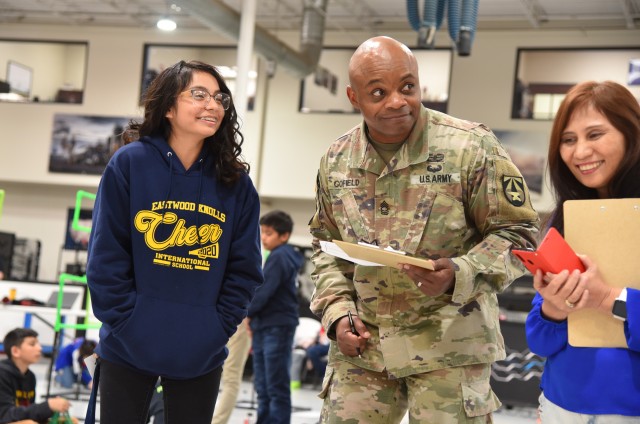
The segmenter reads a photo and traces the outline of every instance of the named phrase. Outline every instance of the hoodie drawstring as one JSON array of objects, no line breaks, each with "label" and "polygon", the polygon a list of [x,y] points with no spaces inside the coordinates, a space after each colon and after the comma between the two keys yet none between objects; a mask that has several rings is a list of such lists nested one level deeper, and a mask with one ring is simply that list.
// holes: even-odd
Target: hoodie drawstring
[{"label": "hoodie drawstring", "polygon": [[165,204],[169,199],[169,198],[171,191],[172,184],[173,170],[173,153],[171,152],[167,152],[167,156],[169,160],[169,183],[167,193],[165,197]]},{"label": "hoodie drawstring", "polygon": [[[200,213],[199,213],[202,188],[202,183],[204,171],[203,166],[203,160],[201,157],[198,161],[200,168],[200,172],[198,188],[198,192],[196,202],[196,227],[199,231],[200,227],[199,220]],[[201,247],[202,245],[201,238],[200,238],[198,234],[198,242]]]},{"label": "hoodie drawstring", "polygon": [[[166,196],[165,197],[165,205],[169,199],[170,194],[171,192],[173,173],[173,153],[169,151],[168,153],[167,151],[167,155],[169,162],[169,182]],[[165,217],[166,211],[167,213],[167,208],[165,207],[163,212],[162,221],[164,224]]]},{"label": "hoodie drawstring", "polygon": [[[202,191],[202,184],[204,169],[203,158],[198,159],[198,164],[200,168],[200,172],[198,184],[198,190],[196,202],[196,228],[199,229],[200,228],[199,217],[200,203]],[[173,152],[167,152],[167,156],[169,160],[169,184],[166,196],[165,197],[165,205],[169,198],[171,191],[173,175]],[[199,236],[198,237],[198,242],[200,246],[203,245]],[[165,217],[166,211],[166,207],[163,213],[163,223]]]}]

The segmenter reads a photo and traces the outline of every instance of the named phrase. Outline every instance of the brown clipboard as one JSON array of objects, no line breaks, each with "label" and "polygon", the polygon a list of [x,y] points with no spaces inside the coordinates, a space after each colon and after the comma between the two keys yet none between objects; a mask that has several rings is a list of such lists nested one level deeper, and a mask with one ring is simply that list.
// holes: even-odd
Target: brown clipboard
[{"label": "brown clipboard", "polygon": [[397,267],[398,263],[403,263],[413,265],[427,269],[434,270],[433,262],[428,259],[423,259],[410,256],[400,253],[375,246],[368,246],[360,244],[355,244],[337,240],[332,240],[335,244],[351,257],[392,267]]},{"label": "brown clipboard", "polygon": [[[640,289],[640,279],[638,274],[637,257],[640,245],[640,199],[606,199],[604,200],[573,200],[564,202],[565,238],[577,254],[587,254],[598,266],[603,277],[609,285],[617,287],[632,287]],[[569,344],[578,347],[628,347],[625,339],[623,322],[614,318],[611,313],[603,313],[594,309],[584,309],[569,314],[568,321]]]}]

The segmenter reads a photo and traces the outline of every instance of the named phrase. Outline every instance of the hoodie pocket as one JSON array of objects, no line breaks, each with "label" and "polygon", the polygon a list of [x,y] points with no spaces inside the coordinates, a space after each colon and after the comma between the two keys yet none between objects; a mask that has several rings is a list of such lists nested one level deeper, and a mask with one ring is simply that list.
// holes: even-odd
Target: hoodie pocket
[{"label": "hoodie pocket", "polygon": [[132,314],[120,331],[111,335],[121,344],[123,359],[142,370],[156,374],[179,378],[189,378],[204,374],[215,367],[214,361],[222,362],[221,354],[228,340],[227,336],[220,323],[215,305],[204,306],[178,303],[138,294],[136,304]]}]

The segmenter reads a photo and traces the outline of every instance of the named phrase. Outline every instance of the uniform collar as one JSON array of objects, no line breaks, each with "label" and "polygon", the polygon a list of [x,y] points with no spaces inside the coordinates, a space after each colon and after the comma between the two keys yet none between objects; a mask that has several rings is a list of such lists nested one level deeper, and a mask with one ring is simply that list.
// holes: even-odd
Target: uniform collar
[{"label": "uniform collar", "polygon": [[364,119],[351,135],[351,149],[348,163],[349,167],[363,169],[378,175],[383,175],[392,171],[406,168],[414,164],[424,162],[428,157],[428,129],[426,125],[429,119],[429,111],[423,105],[420,110],[420,115],[415,125],[404,144],[398,151],[388,166],[379,155],[368,140],[366,134],[366,125]]}]

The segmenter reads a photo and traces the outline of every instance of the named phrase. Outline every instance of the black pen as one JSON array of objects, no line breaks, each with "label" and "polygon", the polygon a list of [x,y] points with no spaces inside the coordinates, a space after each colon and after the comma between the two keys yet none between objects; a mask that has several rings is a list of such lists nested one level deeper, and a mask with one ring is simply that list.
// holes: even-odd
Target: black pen
[{"label": "black pen", "polygon": [[[351,332],[356,335],[359,335],[355,327],[351,311],[349,309],[348,314],[348,318]],[[356,351],[358,355],[359,358],[363,358],[361,356],[361,352],[359,347],[356,347]]]}]

